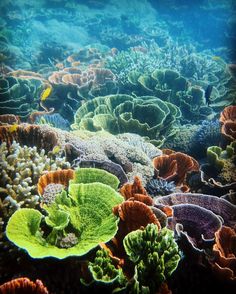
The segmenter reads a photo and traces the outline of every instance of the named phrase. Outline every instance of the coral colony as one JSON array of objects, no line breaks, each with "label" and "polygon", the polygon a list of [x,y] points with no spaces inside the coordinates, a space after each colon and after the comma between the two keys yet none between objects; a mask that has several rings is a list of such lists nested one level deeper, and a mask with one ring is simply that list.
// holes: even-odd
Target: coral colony
[{"label": "coral colony", "polygon": [[130,3],[124,0],[90,1],[42,1],[5,0],[1,2],[0,39],[0,293],[29,293],[45,294],[78,293],[174,294],[236,293],[236,85],[235,70],[236,50],[231,44],[235,43],[235,4],[228,0],[170,1],[135,0]]}]

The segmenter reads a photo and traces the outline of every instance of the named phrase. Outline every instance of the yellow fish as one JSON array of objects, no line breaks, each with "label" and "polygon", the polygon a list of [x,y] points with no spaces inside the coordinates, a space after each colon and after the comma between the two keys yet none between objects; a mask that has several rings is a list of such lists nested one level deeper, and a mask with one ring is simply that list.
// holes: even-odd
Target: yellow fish
[{"label": "yellow fish", "polygon": [[52,91],[52,87],[50,86],[48,86],[42,93],[40,99],[42,100],[40,101],[45,101],[50,95]]},{"label": "yellow fish", "polygon": [[57,154],[61,151],[61,147],[57,145],[57,146],[54,147],[52,151],[53,154]]},{"label": "yellow fish", "polygon": [[217,61],[221,60],[221,57],[219,56],[212,56],[212,60]]},{"label": "yellow fish", "polygon": [[12,133],[16,131],[18,127],[18,124],[14,124],[10,126],[8,130],[9,130],[10,133]]}]

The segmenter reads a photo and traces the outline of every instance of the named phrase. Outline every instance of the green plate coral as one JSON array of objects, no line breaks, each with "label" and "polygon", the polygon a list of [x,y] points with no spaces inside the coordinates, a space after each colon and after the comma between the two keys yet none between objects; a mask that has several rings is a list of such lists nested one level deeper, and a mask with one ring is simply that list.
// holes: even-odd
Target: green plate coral
[{"label": "green plate coral", "polygon": [[[98,245],[101,242],[107,242],[116,234],[118,227],[117,228],[118,218],[112,213],[112,208],[123,201],[123,197],[108,185],[99,182],[99,176],[96,182],[84,184],[70,183],[68,194],[64,191],[56,197],[55,202],[48,206],[45,205],[44,208],[48,214],[46,217],[40,212],[34,209],[20,209],[14,213],[7,224],[6,233],[7,237],[17,246],[26,250],[32,258],[54,257],[61,259],[71,256],[83,256]],[[95,169],[86,169],[89,176],[90,170],[96,173]],[[100,170],[97,175],[101,172]]]}]

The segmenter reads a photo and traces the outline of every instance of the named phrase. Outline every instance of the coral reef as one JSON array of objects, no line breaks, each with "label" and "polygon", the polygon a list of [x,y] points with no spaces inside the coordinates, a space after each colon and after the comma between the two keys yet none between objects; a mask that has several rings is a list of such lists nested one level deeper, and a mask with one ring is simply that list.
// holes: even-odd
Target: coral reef
[{"label": "coral reef", "polygon": [[236,122],[236,64],[236,50],[232,46],[236,40],[235,5],[227,0],[178,0],[137,0],[25,1],[4,0],[0,4],[0,106],[0,292],[7,293],[123,293],[176,294],[235,293],[236,269],[235,257],[236,201]]},{"label": "coral reef", "polygon": [[71,122],[76,109],[80,106],[82,101],[86,100],[102,95],[115,94],[118,92],[118,88],[115,75],[108,69],[102,68],[90,67],[85,70],[81,70],[80,68],[73,66],[75,67],[66,67],[59,71],[53,72],[48,78],[48,80],[53,87],[54,93],[52,97],[45,102],[46,107],[54,107],[63,117],[67,119]]}]

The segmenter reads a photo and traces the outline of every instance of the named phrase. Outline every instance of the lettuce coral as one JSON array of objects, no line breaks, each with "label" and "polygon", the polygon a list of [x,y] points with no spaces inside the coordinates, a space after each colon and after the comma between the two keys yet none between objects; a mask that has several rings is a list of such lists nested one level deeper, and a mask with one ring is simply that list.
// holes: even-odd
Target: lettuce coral
[{"label": "lettuce coral", "polygon": [[95,131],[106,130],[113,134],[116,134],[129,132],[139,134],[139,135],[148,137],[159,146],[165,138],[171,135],[172,128],[177,119],[181,118],[181,113],[178,107],[169,102],[165,102],[153,96],[134,97],[127,95],[108,95],[110,96],[98,97],[90,101],[85,102],[77,111],[75,115],[75,121],[71,128],[75,130],[78,129],[87,130],[95,132]]},{"label": "lettuce coral", "polygon": [[4,77],[0,76],[0,114],[17,114],[22,119],[26,120],[29,115],[33,110],[37,110],[39,107],[39,98],[40,94],[43,89],[43,84],[42,80],[32,77],[28,78],[24,78],[9,76]]},{"label": "lettuce coral", "polygon": [[[45,217],[39,210],[23,208],[14,213],[8,222],[6,229],[6,235],[15,245],[26,250],[33,258],[42,258],[52,256],[61,259],[71,256],[83,256],[98,245],[101,242],[107,242],[116,234],[118,227],[118,218],[112,213],[112,208],[123,201],[123,197],[110,186],[98,181],[104,181],[104,175],[103,171],[94,169],[85,169],[80,173],[79,169],[77,176],[69,185],[68,194],[64,191],[60,194],[56,196],[55,202],[43,206],[48,215]],[[116,176],[106,173],[108,179]],[[51,231],[49,234],[45,232],[44,226],[48,226],[46,231]],[[71,245],[65,244],[66,240],[70,242]],[[113,181],[107,183],[114,186]],[[95,172],[98,176],[94,177]],[[93,205],[96,200],[96,206]]]}]

